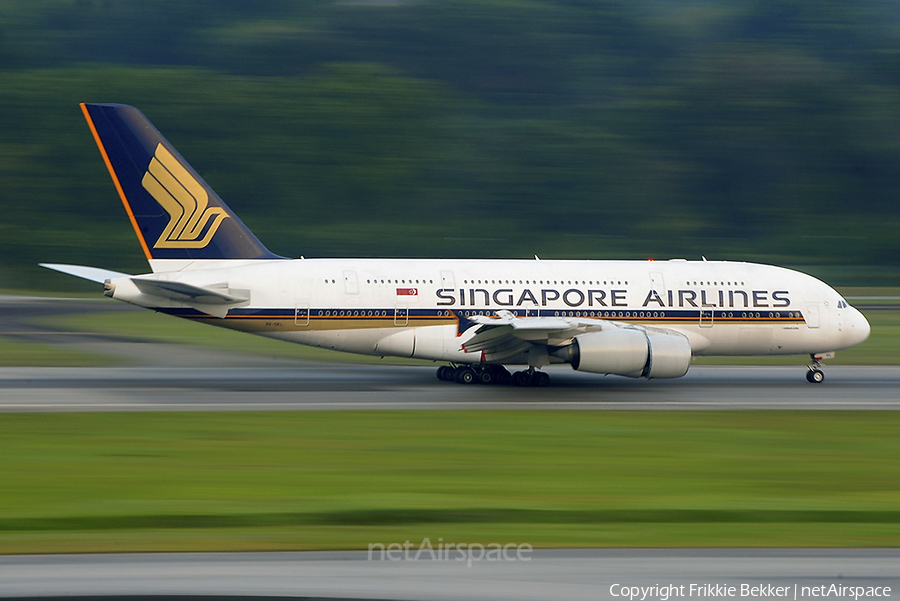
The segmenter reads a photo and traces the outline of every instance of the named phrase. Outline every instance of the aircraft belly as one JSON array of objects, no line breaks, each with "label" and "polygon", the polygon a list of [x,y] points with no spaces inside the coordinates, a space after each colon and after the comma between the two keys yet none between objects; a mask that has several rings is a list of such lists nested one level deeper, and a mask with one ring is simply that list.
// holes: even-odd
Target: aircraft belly
[{"label": "aircraft belly", "polygon": [[355,330],[350,329],[338,330],[329,330],[299,331],[275,333],[266,333],[265,335],[305,345],[332,350],[369,355],[411,356],[413,340],[409,342],[410,346],[409,351],[404,354],[399,344],[399,339],[395,339],[395,343],[391,348],[399,352],[387,352],[383,347],[381,351],[377,348],[380,341],[398,333],[397,328],[372,328]]},{"label": "aircraft belly", "polygon": [[770,354],[805,354],[816,352],[815,347],[822,343],[817,343],[818,333],[812,331],[802,326],[777,329],[774,334],[774,338],[773,343],[770,349]]},{"label": "aircraft belly", "polygon": [[[811,331],[804,327],[760,324],[758,325],[716,326],[714,333],[705,332],[709,335],[709,344],[704,348],[692,348],[694,355],[713,356],[746,356],[808,354],[828,347],[831,342],[820,332]],[[694,337],[689,336],[693,343]]]},{"label": "aircraft belly", "polygon": [[430,326],[414,328],[380,328],[283,332],[264,334],[272,337],[319,348],[377,356],[411,357],[439,361],[446,360],[464,362],[480,361],[480,355],[473,356],[467,355],[460,350],[454,326]]},{"label": "aircraft belly", "polygon": [[768,354],[773,345],[774,337],[774,331],[772,326],[764,325],[753,325],[749,326],[741,326],[738,332],[735,353],[741,355],[764,354]]},{"label": "aircraft belly", "polygon": [[410,357],[414,355],[416,347],[416,330],[412,328],[404,328],[389,334],[375,343],[375,353],[381,356],[387,356]]},{"label": "aircraft belly", "polygon": [[462,362],[475,362],[480,361],[480,354],[467,354],[461,349],[460,339],[457,335],[457,327],[453,325],[445,325],[416,328],[416,340],[415,357],[428,360]]}]

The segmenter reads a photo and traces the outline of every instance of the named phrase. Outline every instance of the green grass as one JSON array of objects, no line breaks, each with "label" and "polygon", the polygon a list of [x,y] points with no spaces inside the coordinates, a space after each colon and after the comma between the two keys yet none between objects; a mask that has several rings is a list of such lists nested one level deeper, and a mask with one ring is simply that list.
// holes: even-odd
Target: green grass
[{"label": "green grass", "polygon": [[0,366],[9,367],[41,366],[82,367],[120,365],[122,361],[114,357],[70,350],[60,346],[20,340],[0,335]]},{"label": "green grass", "polygon": [[351,411],[335,412],[11,414],[0,420],[0,472],[4,476],[0,503],[0,552],[23,552],[368,548],[369,544],[443,539],[448,542],[513,542],[544,546],[891,546],[900,545],[900,412],[587,412]]}]

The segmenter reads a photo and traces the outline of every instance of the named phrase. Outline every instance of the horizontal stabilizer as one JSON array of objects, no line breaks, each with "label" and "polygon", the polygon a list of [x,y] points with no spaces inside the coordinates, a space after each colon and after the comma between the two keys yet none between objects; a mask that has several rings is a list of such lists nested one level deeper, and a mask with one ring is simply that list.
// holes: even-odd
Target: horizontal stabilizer
[{"label": "horizontal stabilizer", "polygon": [[228,288],[226,284],[210,287],[201,287],[179,282],[136,278],[132,278],[132,282],[143,293],[170,299],[191,304],[218,305],[234,305],[249,301],[250,297],[249,290],[237,290]]},{"label": "horizontal stabilizer", "polygon": [[[39,264],[43,267],[106,285],[105,295],[146,307],[156,306],[160,301],[150,300],[147,296],[172,301],[191,307],[208,314],[223,318],[227,315],[229,308],[250,302],[250,290],[229,288],[226,283],[212,285],[203,287],[176,281],[149,279],[154,276],[134,276],[114,271],[85,266],[58,264]],[[126,292],[130,285],[134,285],[133,293]]]},{"label": "horizontal stabilizer", "polygon": [[130,275],[118,272],[93,267],[76,265],[56,264],[51,264],[41,263],[40,266],[46,268],[84,279],[102,284],[108,279],[124,277],[131,277]]}]

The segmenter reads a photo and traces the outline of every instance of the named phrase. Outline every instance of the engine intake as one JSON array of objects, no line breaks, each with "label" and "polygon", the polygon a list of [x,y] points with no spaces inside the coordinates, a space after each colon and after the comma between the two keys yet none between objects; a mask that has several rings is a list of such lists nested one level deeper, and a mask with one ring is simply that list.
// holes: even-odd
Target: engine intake
[{"label": "engine intake", "polygon": [[593,373],[612,374],[630,377],[659,378],[677,378],[685,375],[689,369],[691,357],[691,348],[688,338],[676,332],[647,332],[636,329],[621,328],[576,336],[572,344],[556,351],[554,355],[570,363],[575,370]]}]

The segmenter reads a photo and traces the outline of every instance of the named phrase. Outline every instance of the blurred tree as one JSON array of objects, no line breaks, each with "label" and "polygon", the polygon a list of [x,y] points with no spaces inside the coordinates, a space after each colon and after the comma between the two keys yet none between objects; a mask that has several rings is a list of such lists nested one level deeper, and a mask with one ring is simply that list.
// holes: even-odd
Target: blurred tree
[{"label": "blurred tree", "polygon": [[39,279],[33,263],[60,258],[140,271],[142,260],[95,149],[76,108],[80,101],[115,101],[138,105],[273,250],[288,255],[541,256],[603,257],[698,256],[775,261],[890,265],[900,257],[895,195],[900,183],[900,8],[887,0],[838,3],[708,0],[478,0],[373,2],[290,1],[7,0],[0,4],[0,200],[0,267],[7,277]]}]

